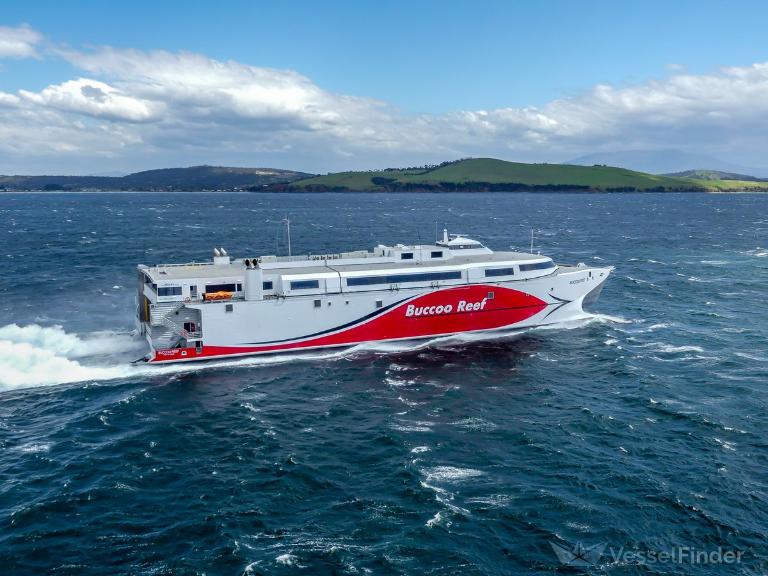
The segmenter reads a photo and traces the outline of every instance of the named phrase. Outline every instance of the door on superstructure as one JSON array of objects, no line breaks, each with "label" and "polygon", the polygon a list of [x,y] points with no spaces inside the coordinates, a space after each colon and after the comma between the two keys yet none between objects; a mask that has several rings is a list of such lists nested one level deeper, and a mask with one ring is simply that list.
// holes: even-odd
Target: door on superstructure
[{"label": "door on superstructure", "polygon": [[197,286],[195,285],[190,285],[190,299],[195,300],[197,299]]},{"label": "door on superstructure", "polygon": [[326,293],[333,294],[341,292],[341,281],[340,277],[336,276],[336,277],[327,278],[325,282]]}]

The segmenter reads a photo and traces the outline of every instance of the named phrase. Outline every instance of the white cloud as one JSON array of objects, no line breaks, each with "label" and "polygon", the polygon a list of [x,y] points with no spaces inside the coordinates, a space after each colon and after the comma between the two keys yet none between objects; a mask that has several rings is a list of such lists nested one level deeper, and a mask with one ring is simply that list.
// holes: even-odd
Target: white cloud
[{"label": "white cloud", "polygon": [[49,86],[38,93],[20,90],[21,97],[33,103],[65,112],[72,112],[95,117],[101,117],[117,121],[138,122],[144,122],[157,119],[163,107],[161,103],[144,100],[126,95],[108,84],[95,80],[81,78],[56,85]]},{"label": "white cloud", "polygon": [[333,93],[297,72],[214,60],[199,54],[123,50],[107,47],[86,51],[59,48],[55,53],[89,76],[51,85],[37,92],[0,93],[0,149],[49,151],[49,159],[67,157],[86,163],[97,157],[115,157],[114,169],[201,162],[271,164],[319,171],[416,163],[466,156],[490,155],[522,160],[553,161],[600,150],[680,147],[694,153],[765,154],[764,134],[768,128],[768,63],[729,68],[705,75],[672,72],[668,78],[626,87],[599,85],[578,96],[554,100],[541,106],[460,111],[438,115],[409,115],[377,99]]},{"label": "white cloud", "polygon": [[384,105],[374,100],[333,94],[323,90],[306,77],[292,71],[250,66],[233,61],[221,62],[193,53],[146,52],[106,48],[93,52],[60,51],[62,55],[73,64],[91,73],[103,75],[114,80],[116,85],[137,96],[166,103],[181,117],[197,120],[211,119],[223,121],[234,118],[245,120],[267,120],[271,123],[312,130],[331,130],[345,125],[355,113],[371,111]]},{"label": "white cloud", "polygon": [[31,58],[35,58],[39,56],[36,49],[36,45],[41,42],[43,38],[41,34],[25,24],[17,27],[0,26],[0,58],[12,58],[16,59]]}]

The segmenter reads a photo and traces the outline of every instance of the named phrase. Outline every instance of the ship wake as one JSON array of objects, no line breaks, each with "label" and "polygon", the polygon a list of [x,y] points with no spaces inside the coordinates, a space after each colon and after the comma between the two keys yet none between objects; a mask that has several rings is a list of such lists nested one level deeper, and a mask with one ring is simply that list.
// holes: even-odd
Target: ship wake
[{"label": "ship wake", "polygon": [[578,329],[596,323],[602,324],[626,323],[632,321],[603,315],[585,314],[581,317],[561,324],[491,333],[462,334],[415,341],[385,342],[371,342],[343,349],[331,349],[271,356],[259,356],[165,365],[132,364],[132,360],[146,353],[146,343],[131,333],[103,331],[84,334],[67,333],[61,326],[42,326],[35,324],[24,326],[13,324],[0,327],[0,391],[6,390],[84,382],[156,377],[164,375],[220,368],[232,368],[300,361],[331,360],[371,354],[396,354],[434,347],[462,346],[481,341],[516,338],[538,331]]},{"label": "ship wake", "polygon": [[129,375],[129,366],[122,358],[122,354],[138,350],[137,342],[130,333],[96,332],[83,336],[68,333],[60,326],[47,327],[34,324],[23,326],[11,324],[0,327],[0,390],[119,378]]}]

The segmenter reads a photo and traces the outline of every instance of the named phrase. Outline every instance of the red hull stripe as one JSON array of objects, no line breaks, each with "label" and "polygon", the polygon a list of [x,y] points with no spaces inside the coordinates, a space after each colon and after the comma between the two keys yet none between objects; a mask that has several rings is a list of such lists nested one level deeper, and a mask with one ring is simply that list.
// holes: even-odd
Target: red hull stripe
[{"label": "red hull stripe", "polygon": [[206,344],[200,354],[193,348],[166,350],[158,350],[153,361],[158,362],[300,349],[349,345],[372,341],[404,339],[494,329],[511,326],[532,317],[547,307],[547,303],[536,297],[520,291],[499,286],[473,285],[457,287],[431,292],[406,301],[379,315],[331,334],[297,341],[260,345],[220,346]]}]

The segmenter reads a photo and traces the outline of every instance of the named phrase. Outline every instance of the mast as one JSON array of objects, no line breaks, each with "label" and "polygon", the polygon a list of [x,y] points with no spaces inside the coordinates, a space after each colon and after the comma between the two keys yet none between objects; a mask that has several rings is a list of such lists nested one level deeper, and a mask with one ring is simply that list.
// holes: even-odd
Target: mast
[{"label": "mast", "polygon": [[291,241],[290,222],[289,218],[286,216],[283,221],[286,225],[287,236],[288,252],[288,256],[291,256]]}]

